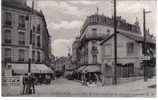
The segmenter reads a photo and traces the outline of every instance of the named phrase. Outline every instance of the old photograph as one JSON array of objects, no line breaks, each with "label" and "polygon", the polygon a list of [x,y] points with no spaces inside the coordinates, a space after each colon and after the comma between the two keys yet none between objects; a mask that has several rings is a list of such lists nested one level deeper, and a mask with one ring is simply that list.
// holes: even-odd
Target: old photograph
[{"label": "old photograph", "polygon": [[156,43],[157,21],[157,0],[1,0],[1,85],[1,96],[4,97],[147,97],[156,98]]}]

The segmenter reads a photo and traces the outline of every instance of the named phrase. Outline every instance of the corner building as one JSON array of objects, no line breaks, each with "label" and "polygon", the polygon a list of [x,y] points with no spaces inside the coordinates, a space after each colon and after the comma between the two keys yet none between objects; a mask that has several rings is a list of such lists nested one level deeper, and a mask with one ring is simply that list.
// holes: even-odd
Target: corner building
[{"label": "corner building", "polygon": [[[32,64],[40,64],[49,65],[49,56],[51,53],[50,40],[50,36],[47,29],[47,25],[45,21],[45,18],[41,10],[39,13],[38,11],[34,10],[26,5],[26,0],[2,0],[2,48],[2,72],[3,76],[7,65],[8,64],[10,64],[12,67],[12,73],[16,74],[18,68],[17,67],[18,64],[22,64],[21,67],[25,66],[27,67],[29,54],[29,45],[31,38],[32,40]],[[27,68],[24,68],[23,68],[19,74],[23,74],[27,73]],[[44,67],[49,67],[47,66],[46,66]],[[30,34],[31,32],[31,36]]]},{"label": "corner building", "polygon": [[[101,50],[102,46],[100,44],[103,39],[112,34],[113,34],[114,30],[113,29],[114,17],[110,18],[103,15],[93,14],[95,15],[88,16],[85,21],[81,29],[80,34],[80,42],[78,48],[79,52],[77,56],[79,60],[79,66],[80,66],[77,70],[77,72],[82,73],[86,72],[88,74],[84,75],[89,79],[87,80],[93,80],[94,77],[99,80],[100,78],[101,73],[102,55]],[[133,24],[127,23],[126,20],[121,18],[121,16],[118,16],[117,19],[118,22],[117,27],[118,28],[117,31],[133,34],[140,36],[141,34],[139,24],[139,22],[137,21]],[[79,74],[78,77],[82,80],[84,76],[81,74]]]}]

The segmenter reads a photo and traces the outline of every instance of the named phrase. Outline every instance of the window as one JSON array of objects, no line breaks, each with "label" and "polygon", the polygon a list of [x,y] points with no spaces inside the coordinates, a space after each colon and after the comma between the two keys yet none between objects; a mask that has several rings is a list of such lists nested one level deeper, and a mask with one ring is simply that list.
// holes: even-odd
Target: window
[{"label": "window", "polygon": [[35,26],[33,26],[33,32],[35,32]]},{"label": "window", "polygon": [[38,50],[37,55],[37,62],[40,62],[40,52]]},{"label": "window", "polygon": [[92,34],[95,38],[97,35],[97,29],[96,28],[92,28]]},{"label": "window", "polygon": [[35,60],[35,51],[32,51],[32,62],[36,61]]},{"label": "window", "polygon": [[105,45],[105,56],[112,56],[112,45],[110,43],[109,45]]},{"label": "window", "polygon": [[32,34],[32,44],[34,48],[35,45],[35,34]]},{"label": "window", "polygon": [[23,32],[19,32],[19,44],[20,44],[24,45],[25,43],[25,33]]},{"label": "window", "polygon": [[40,32],[40,23],[37,28],[37,31]]},{"label": "window", "polygon": [[19,28],[25,28],[25,16],[21,15],[19,15],[19,24],[18,22]]},{"label": "window", "polygon": [[4,33],[4,42],[7,43],[11,43],[11,31],[9,30],[5,30]]},{"label": "window", "polygon": [[127,54],[133,54],[134,52],[134,43],[127,43]]},{"label": "window", "polygon": [[4,15],[4,25],[7,27],[11,27],[12,23],[12,17],[11,13],[7,12],[5,12]]},{"label": "window", "polygon": [[4,53],[5,51],[4,57],[5,55],[5,60],[6,62],[10,62],[11,60],[11,48],[5,48],[5,49]]},{"label": "window", "polygon": [[37,36],[37,47],[40,47],[40,36]]},{"label": "window", "polygon": [[25,53],[24,49],[19,49],[19,61],[24,61]]},{"label": "window", "polygon": [[111,34],[109,33],[111,32],[108,28],[107,33],[107,34]]},{"label": "window", "polygon": [[93,57],[93,64],[97,64],[97,55],[92,55]]},{"label": "window", "polygon": [[98,50],[96,46],[92,46],[92,50],[91,51],[92,55],[94,55],[98,54]]},{"label": "window", "polygon": [[128,71],[130,75],[134,74],[134,64],[132,63],[130,64],[128,64],[128,70],[130,71]]}]

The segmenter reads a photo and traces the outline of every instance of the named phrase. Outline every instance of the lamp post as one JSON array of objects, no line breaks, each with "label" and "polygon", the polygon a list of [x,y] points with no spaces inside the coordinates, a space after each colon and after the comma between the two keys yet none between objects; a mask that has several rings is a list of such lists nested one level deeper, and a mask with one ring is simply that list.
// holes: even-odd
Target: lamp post
[{"label": "lamp post", "polygon": [[[144,42],[143,46],[145,47],[143,47],[144,53],[143,51],[145,57],[146,55],[147,57],[147,52],[146,39],[146,18],[145,14],[150,13],[152,12],[150,11],[145,11],[144,7],[143,10],[143,32],[144,38]],[[147,61],[145,59],[144,61],[144,81],[147,81],[148,78],[147,73],[148,70],[146,69],[147,65]]]}]

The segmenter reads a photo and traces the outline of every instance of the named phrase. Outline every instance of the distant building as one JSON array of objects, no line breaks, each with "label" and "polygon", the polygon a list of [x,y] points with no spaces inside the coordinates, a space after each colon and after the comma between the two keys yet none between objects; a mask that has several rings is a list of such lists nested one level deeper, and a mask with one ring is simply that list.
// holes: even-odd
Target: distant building
[{"label": "distant building", "polygon": [[79,42],[79,37],[76,37],[76,40],[73,42],[72,47],[72,60],[71,58],[72,62],[72,65],[74,68],[75,69],[79,67],[78,62],[79,58],[78,60],[79,52],[79,50],[78,49],[80,41]]},{"label": "distant building", "polygon": [[[32,63],[37,64],[42,64],[49,65],[49,59],[50,59],[49,55],[51,54],[50,37],[49,32],[48,34],[47,26],[44,15],[43,15],[42,11],[38,12],[39,11],[34,10],[26,5],[26,0],[2,0],[2,69],[3,71],[8,63],[12,64],[26,64],[28,63],[29,51],[29,44],[31,39],[32,41]],[[3,73],[4,75],[4,70]],[[30,34],[31,32],[31,36]]]}]

